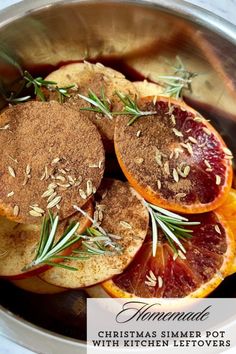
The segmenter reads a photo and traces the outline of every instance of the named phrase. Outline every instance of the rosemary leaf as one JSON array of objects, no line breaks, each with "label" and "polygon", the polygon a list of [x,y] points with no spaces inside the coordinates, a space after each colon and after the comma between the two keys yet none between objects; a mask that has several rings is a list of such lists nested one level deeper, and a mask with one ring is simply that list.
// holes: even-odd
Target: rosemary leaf
[{"label": "rosemary leaf", "polygon": [[167,94],[176,98],[177,99],[181,98],[184,90],[188,90],[188,91],[192,92],[192,80],[199,74],[192,72],[188,71],[185,67],[181,59],[177,55],[176,60],[177,62],[173,68],[174,70],[174,75],[166,76],[168,75],[162,75],[158,76],[158,79],[164,84],[165,88],[163,93]]},{"label": "rosemary leaf", "polygon": [[151,218],[152,232],[153,240],[152,245],[153,243],[153,256],[157,255],[156,254],[156,250],[158,239],[157,240],[158,234],[158,227],[162,230],[164,235],[175,253],[178,254],[177,248],[178,248],[185,253],[186,251],[181,241],[185,242],[192,237],[194,231],[184,227],[187,226],[192,226],[199,225],[199,222],[189,222],[187,218],[164,209],[156,206],[143,200],[143,203],[148,210]]},{"label": "rosemary leaf", "polygon": [[69,266],[64,264],[58,263],[47,261],[46,261],[42,263],[45,263],[43,264],[49,265],[55,267],[63,268],[69,270],[73,271],[77,271],[78,269],[74,267]]},{"label": "rosemary leaf", "polygon": [[47,253],[48,255],[49,250],[50,250],[52,245],[55,238],[55,236],[59,220],[59,218],[57,215],[55,218],[50,232],[48,236],[46,233],[46,237],[47,239],[44,245],[42,253],[40,257],[41,258],[43,258]]},{"label": "rosemary leaf", "polygon": [[123,104],[125,106],[124,107],[123,111],[117,112],[113,112],[113,115],[131,115],[132,117],[129,121],[127,125],[129,126],[133,124],[137,119],[143,116],[148,116],[157,114],[157,112],[155,111],[144,111],[140,110],[137,104],[136,99],[133,100],[129,95],[116,91],[115,93]]},{"label": "rosemary leaf", "polygon": [[112,113],[110,110],[110,104],[109,100],[105,97],[104,90],[105,89],[101,88],[101,98],[100,98],[90,89],[89,88],[88,95],[89,96],[83,96],[85,95],[78,94],[78,96],[92,105],[92,107],[86,107],[79,109],[81,110],[88,111],[92,111],[103,114],[109,118],[109,119],[113,119]]}]

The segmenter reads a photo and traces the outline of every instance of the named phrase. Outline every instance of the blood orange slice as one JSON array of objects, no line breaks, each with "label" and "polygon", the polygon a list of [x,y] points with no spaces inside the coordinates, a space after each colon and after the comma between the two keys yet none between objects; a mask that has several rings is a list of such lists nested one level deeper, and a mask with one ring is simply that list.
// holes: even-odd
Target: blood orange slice
[{"label": "blood orange slice", "polygon": [[185,213],[200,213],[212,210],[221,205],[226,199],[232,184],[232,156],[221,137],[208,121],[203,118],[195,111],[181,101],[159,96],[159,97],[148,97],[141,99],[137,102],[140,110],[146,112],[151,111],[157,114],[141,117],[129,126],[130,115],[122,115],[117,118],[115,132],[115,149],[119,164],[130,183],[144,198],[151,203],[168,209]]},{"label": "blood orange slice", "polygon": [[[236,190],[232,188],[226,200],[222,206],[217,209],[217,212],[221,214],[226,219],[228,224],[232,231],[235,239],[236,241]],[[235,255],[233,264],[229,274],[232,274],[236,272],[236,248],[235,251]]]},{"label": "blood orange slice", "polygon": [[200,221],[200,225],[194,226],[194,233],[191,239],[183,243],[186,251],[186,255],[181,255],[176,258],[173,249],[163,235],[159,239],[156,256],[152,256],[152,243],[149,235],[135,259],[123,273],[102,284],[107,293],[113,297],[141,297],[180,298],[184,297],[199,298],[207,296],[210,293],[219,285],[227,274],[233,260],[235,242],[231,231],[221,216],[216,211],[203,214],[190,216],[190,221]]}]

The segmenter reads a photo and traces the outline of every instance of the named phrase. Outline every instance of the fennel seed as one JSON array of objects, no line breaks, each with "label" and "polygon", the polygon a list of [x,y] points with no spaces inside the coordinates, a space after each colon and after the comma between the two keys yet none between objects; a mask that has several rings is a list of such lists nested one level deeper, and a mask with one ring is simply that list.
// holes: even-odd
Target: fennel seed
[{"label": "fennel seed", "polygon": [[202,117],[196,117],[195,116],[194,121],[201,123],[205,122],[205,119]]},{"label": "fennel seed", "polygon": [[174,167],[173,172],[173,177],[176,183],[180,182],[179,181],[179,176],[177,171]]},{"label": "fennel seed", "polygon": [[101,197],[102,200],[107,196],[108,190],[106,189],[103,193]]},{"label": "fennel seed", "polygon": [[0,130],[6,130],[10,128],[10,124],[5,124],[4,126],[0,127]]},{"label": "fennel seed", "polygon": [[130,229],[132,229],[132,227],[128,222],[124,221],[120,221],[120,225],[125,228]]},{"label": "fennel seed", "polygon": [[220,185],[221,183],[221,177],[218,175],[216,175],[216,185]]},{"label": "fennel seed", "polygon": [[54,189],[50,188],[46,190],[41,196],[43,198],[49,197],[50,196],[54,193]]},{"label": "fennel seed", "polygon": [[10,175],[11,176],[15,178],[16,176],[15,170],[10,166],[8,166],[8,171]]},{"label": "fennel seed", "polygon": [[215,227],[214,227],[217,233],[221,234],[221,231],[218,225],[216,223]]},{"label": "fennel seed", "polygon": [[65,182],[66,180],[67,179],[63,176],[60,175],[56,176],[55,177],[56,180],[61,180],[59,181]]},{"label": "fennel seed", "polygon": [[176,120],[174,115],[172,113],[171,118],[172,123],[175,127],[176,123]]},{"label": "fennel seed", "polygon": [[37,217],[41,217],[44,215],[34,210],[30,210],[29,213],[31,216]]},{"label": "fennel seed", "polygon": [[61,159],[58,157],[54,159],[53,159],[51,163],[51,165],[57,164]]},{"label": "fennel seed", "polygon": [[183,174],[184,172],[184,177],[187,177],[189,174],[191,169],[189,165],[187,165],[184,169]]},{"label": "fennel seed", "polygon": [[87,184],[87,196],[90,196],[93,192],[93,185],[91,180],[89,179],[86,184]]},{"label": "fennel seed", "polygon": [[208,160],[204,160],[205,165],[209,168],[207,169],[212,169],[212,167],[209,162]]},{"label": "fennel seed", "polygon": [[182,132],[178,131],[177,129],[173,128],[172,130],[174,134],[178,137],[183,137],[183,136]]},{"label": "fennel seed", "polygon": [[179,159],[178,158],[181,153],[183,153],[183,149],[179,148],[176,148],[174,149],[175,159]]},{"label": "fennel seed", "polygon": [[27,164],[25,172],[26,172],[26,175],[30,175],[31,170],[31,166],[28,164]]},{"label": "fennel seed", "polygon": [[60,202],[62,198],[61,196],[58,196],[56,197],[48,203],[47,208],[48,209],[55,207],[59,202],[60,204]]},{"label": "fennel seed", "polygon": [[93,216],[94,222],[96,223],[97,222],[99,217],[99,213],[98,210],[95,210]]},{"label": "fennel seed", "polygon": [[62,188],[67,189],[71,187],[71,184],[67,183],[68,184],[57,183],[57,186]]},{"label": "fennel seed", "polygon": [[68,175],[67,177],[70,184],[73,185],[75,184],[75,180],[74,179],[71,175]]},{"label": "fennel seed", "polygon": [[198,144],[198,141],[194,138],[191,136],[187,139],[194,144]]},{"label": "fennel seed", "polygon": [[156,163],[161,167],[163,166],[162,159],[162,155],[159,149],[157,148],[156,147],[155,157]]},{"label": "fennel seed", "polygon": [[50,183],[48,186],[48,189],[55,189],[57,186],[57,184],[53,182],[54,183]]},{"label": "fennel seed", "polygon": [[103,219],[104,215],[102,211],[100,210],[98,210],[98,220],[100,223]]},{"label": "fennel seed", "polygon": [[163,280],[161,276],[158,276],[158,287],[161,288],[163,287]]},{"label": "fennel seed", "polygon": [[150,287],[155,287],[156,286],[156,282],[153,282],[145,281],[145,284]]},{"label": "fennel seed", "polygon": [[83,191],[85,190],[79,189],[79,194],[81,198],[85,200],[86,198],[87,200],[87,196],[85,192]]},{"label": "fennel seed", "polygon": [[52,201],[57,195],[57,192],[53,191],[53,193],[48,197],[47,202],[48,203]]},{"label": "fennel seed", "polygon": [[150,278],[155,281],[157,280],[156,276],[155,275],[151,269],[149,272],[149,274]]},{"label": "fennel seed", "polygon": [[38,213],[43,214],[44,214],[44,210],[41,208],[37,206],[31,205],[33,206],[30,206],[31,209]]},{"label": "fennel seed", "polygon": [[171,175],[170,174],[169,162],[167,160],[164,164],[163,169],[164,167],[164,171],[167,175]]},{"label": "fennel seed", "polygon": [[186,197],[187,194],[185,193],[178,193],[174,196],[177,197],[175,198],[179,200],[185,197]]},{"label": "fennel seed", "polygon": [[232,156],[232,152],[226,147],[224,147],[223,150],[226,155],[231,156]]},{"label": "fennel seed", "polygon": [[190,143],[180,143],[180,145],[186,149],[191,156],[193,155],[193,151],[192,147]]},{"label": "fennel seed", "polygon": [[89,168],[98,168],[98,164],[94,163],[95,164],[89,164]]},{"label": "fennel seed", "polygon": [[8,197],[10,197],[14,195],[14,192],[12,191],[8,193],[7,196]]},{"label": "fennel seed", "polygon": [[19,214],[19,212],[20,210],[18,205],[15,205],[13,209],[13,214],[14,216],[18,216]]}]

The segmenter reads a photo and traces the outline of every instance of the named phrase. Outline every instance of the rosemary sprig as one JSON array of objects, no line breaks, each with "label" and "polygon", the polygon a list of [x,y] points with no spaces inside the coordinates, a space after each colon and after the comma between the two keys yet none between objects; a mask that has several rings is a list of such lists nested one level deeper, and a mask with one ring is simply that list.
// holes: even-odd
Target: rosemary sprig
[{"label": "rosemary sprig", "polygon": [[149,212],[151,220],[152,228],[152,233],[153,241],[152,250],[153,256],[155,258],[158,241],[158,229],[161,229],[165,236],[166,236],[167,240],[177,256],[179,252],[178,249],[184,253],[187,253],[181,241],[185,241],[192,237],[193,230],[186,228],[190,226],[199,225],[201,222],[191,222],[185,217],[179,215],[147,202],[143,201],[145,205]]},{"label": "rosemary sprig", "polygon": [[119,97],[120,101],[124,104],[124,108],[123,111],[119,112],[113,112],[114,115],[130,115],[133,117],[129,120],[128,125],[128,126],[132,125],[137,119],[143,116],[147,116],[157,114],[157,112],[155,111],[142,111],[138,106],[136,99],[133,100],[129,95],[116,91],[115,94]]},{"label": "rosemary sprig", "polygon": [[[93,222],[93,227],[87,228],[84,234],[77,234],[77,230],[79,226],[79,222],[70,224],[60,238],[56,241],[56,236],[58,229],[59,217],[49,213],[48,217],[44,217],[41,229],[40,239],[34,260],[22,270],[27,270],[35,266],[42,264],[64,268],[68,270],[76,271],[78,269],[62,262],[68,260],[83,260],[87,259],[91,256],[98,255],[115,255],[118,253],[122,252],[122,247],[112,239],[118,239],[121,237],[107,233],[101,226],[100,226],[85,212],[81,208],[74,206],[77,211],[79,211]],[[74,249],[70,255],[63,255],[59,254],[80,240],[81,241],[79,249]],[[53,262],[54,259],[61,259],[60,263]]]},{"label": "rosemary sprig", "polygon": [[101,95],[100,99],[91,89],[89,89],[87,97],[83,95],[79,94],[77,95],[81,98],[91,104],[91,107],[85,107],[81,108],[81,110],[86,111],[91,111],[104,114],[106,116],[110,119],[113,119],[112,113],[110,108],[111,104],[109,100],[105,95],[104,90],[104,88],[101,88]]},{"label": "rosemary sprig", "polygon": [[165,89],[163,93],[167,94],[177,99],[181,98],[183,94],[183,90],[187,90],[191,92],[192,92],[192,79],[199,75],[198,74],[187,70],[184,65],[181,59],[178,56],[176,57],[177,61],[176,65],[173,68],[175,73],[171,76],[158,76],[158,79],[164,83]]},{"label": "rosemary sprig", "polygon": [[115,255],[118,253],[122,253],[123,249],[120,244],[115,241],[121,239],[121,236],[111,234],[107,232],[91,217],[85,211],[78,207],[79,206],[73,205],[74,209],[78,211],[88,218],[92,223],[92,227],[86,229],[86,234],[81,236],[83,240],[82,243],[82,249],[76,251],[77,254],[88,255],[104,254],[109,255]]},{"label": "rosemary sprig", "polygon": [[28,88],[32,86],[34,87],[34,94],[43,101],[46,101],[45,95],[41,89],[41,87],[45,87],[47,88],[51,85],[57,85],[57,83],[53,81],[51,81],[45,80],[41,77],[34,78],[28,71],[24,71],[24,78],[26,81],[26,88]]},{"label": "rosemary sprig", "polygon": [[64,103],[65,99],[65,98],[69,98],[70,96],[69,92],[67,91],[73,88],[75,88],[75,84],[64,87],[59,87],[57,86],[54,88],[51,89],[56,91],[58,95],[58,99],[60,103]]},{"label": "rosemary sprig", "polygon": [[23,270],[27,270],[35,266],[42,264],[46,264],[65,268],[67,269],[76,270],[75,268],[65,265],[61,263],[55,263],[51,261],[55,258],[61,258],[62,260],[66,258],[66,256],[60,256],[59,253],[71,246],[75,243],[78,242],[81,237],[80,235],[76,235],[76,231],[79,227],[79,223],[71,223],[62,235],[57,241],[55,240],[58,228],[59,218],[58,216],[53,216],[50,212],[47,217],[44,217],[41,229],[40,239],[39,243],[34,260],[28,265]]}]

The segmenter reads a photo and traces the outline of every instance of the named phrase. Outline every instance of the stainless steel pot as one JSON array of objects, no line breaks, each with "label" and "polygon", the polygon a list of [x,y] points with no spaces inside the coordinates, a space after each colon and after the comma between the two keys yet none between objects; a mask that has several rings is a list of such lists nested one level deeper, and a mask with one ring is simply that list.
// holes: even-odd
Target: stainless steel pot
[{"label": "stainless steel pot", "polygon": [[[86,59],[106,57],[113,58],[113,64],[119,57],[128,58],[142,56],[155,43],[168,43],[170,36],[175,34],[178,30],[187,28],[196,31],[201,29],[210,33],[225,61],[228,56],[236,57],[236,28],[222,19],[208,12],[179,0],[162,0],[150,1],[134,0],[124,1],[120,0],[100,1],[73,0],[69,1],[55,0],[26,0],[0,12],[0,50],[8,53],[25,67],[44,73],[51,70],[60,63]],[[40,353],[80,353],[85,352],[85,341],[76,339],[80,337],[75,331],[85,327],[85,318],[78,309],[85,308],[85,293],[77,291],[43,297],[29,294],[26,295],[7,283],[1,282],[1,322],[2,333],[20,344]],[[236,104],[232,104],[228,109],[227,117],[216,116],[215,122],[223,131],[234,153],[236,152],[236,143],[233,138],[236,130]],[[18,72],[1,59],[0,64],[0,76],[5,85],[12,85],[17,79]],[[204,59],[204,53],[196,52],[196,43],[189,41],[182,42],[181,35],[175,40],[175,50],[181,50],[184,46],[190,56],[200,61]],[[233,285],[236,279],[231,276],[213,296],[236,297],[236,291]],[[215,103],[214,110],[208,111],[211,115],[221,108],[222,101],[220,97]],[[222,95],[228,95],[226,88],[222,85]],[[231,72],[232,77],[235,81],[235,72]],[[39,321],[39,313],[44,313]],[[58,321],[63,325],[58,327]],[[226,46],[231,49],[225,51]]]}]

